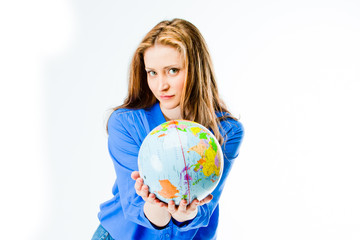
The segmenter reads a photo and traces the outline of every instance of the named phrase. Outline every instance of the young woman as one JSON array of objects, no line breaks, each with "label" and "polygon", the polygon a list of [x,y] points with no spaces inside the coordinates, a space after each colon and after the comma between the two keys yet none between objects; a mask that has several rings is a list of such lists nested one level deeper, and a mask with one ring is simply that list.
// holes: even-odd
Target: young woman
[{"label": "young woman", "polygon": [[[206,240],[215,239],[219,215],[219,209],[218,202],[226,180],[234,160],[238,156],[239,148],[243,135],[243,126],[229,113],[219,96],[211,59],[205,41],[197,28],[189,22],[181,19],[175,19],[171,21],[163,21],[156,25],[144,38],[137,49],[131,62],[128,95],[123,105],[115,108],[108,121],[108,148],[115,167],[117,178],[113,188],[113,199],[101,204],[98,216],[101,224],[93,236],[93,240],[102,239],[133,239],[137,240],[146,239],[202,239]],[[213,193],[200,201],[196,199],[189,204],[183,199],[177,207],[172,200],[167,204],[157,199],[153,193],[149,193],[149,187],[144,185],[138,171],[137,160],[139,149],[143,140],[152,129],[166,121],[176,119],[184,119],[198,122],[212,131],[222,146],[224,157],[224,168],[222,178]]]}]

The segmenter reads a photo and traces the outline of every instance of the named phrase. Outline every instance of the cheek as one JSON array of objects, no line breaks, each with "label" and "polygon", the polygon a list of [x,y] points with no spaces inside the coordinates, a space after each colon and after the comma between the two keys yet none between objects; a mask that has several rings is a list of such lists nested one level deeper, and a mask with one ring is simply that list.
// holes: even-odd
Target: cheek
[{"label": "cheek", "polygon": [[180,77],[177,82],[176,87],[178,90],[179,91],[181,91],[182,93],[185,83],[185,77],[184,75]]},{"label": "cheek", "polygon": [[184,88],[184,82],[182,82],[178,84],[177,89],[179,92],[182,92]]},{"label": "cheek", "polygon": [[153,92],[154,94],[155,85],[154,87],[154,82],[152,81],[147,80],[148,85],[152,93]]}]

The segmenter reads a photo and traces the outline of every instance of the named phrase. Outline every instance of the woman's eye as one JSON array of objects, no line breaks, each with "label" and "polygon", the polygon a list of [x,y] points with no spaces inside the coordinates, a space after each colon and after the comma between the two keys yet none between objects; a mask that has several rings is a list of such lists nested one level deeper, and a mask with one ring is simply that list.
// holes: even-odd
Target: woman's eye
[{"label": "woman's eye", "polygon": [[175,68],[173,68],[169,70],[169,72],[171,75],[176,74],[179,70]]},{"label": "woman's eye", "polygon": [[148,71],[148,74],[151,76],[155,76],[156,74],[156,72],[152,71]]}]

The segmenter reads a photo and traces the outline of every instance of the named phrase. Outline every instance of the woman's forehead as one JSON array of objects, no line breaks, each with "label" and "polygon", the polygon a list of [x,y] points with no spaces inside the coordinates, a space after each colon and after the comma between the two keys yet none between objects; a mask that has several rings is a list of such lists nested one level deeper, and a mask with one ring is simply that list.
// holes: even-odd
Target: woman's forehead
[{"label": "woman's forehead", "polygon": [[158,44],[148,48],[144,53],[144,61],[147,68],[163,67],[167,66],[176,65],[183,65],[184,63],[184,59],[180,51],[174,47],[166,45],[160,44]]}]

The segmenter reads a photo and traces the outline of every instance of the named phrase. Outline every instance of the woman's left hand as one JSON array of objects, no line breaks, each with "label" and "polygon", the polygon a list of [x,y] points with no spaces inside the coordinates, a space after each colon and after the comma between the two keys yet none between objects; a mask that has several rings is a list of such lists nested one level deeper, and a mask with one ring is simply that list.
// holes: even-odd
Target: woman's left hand
[{"label": "woman's left hand", "polygon": [[168,210],[169,212],[175,220],[179,222],[183,222],[194,219],[196,217],[198,210],[198,206],[204,205],[205,204],[211,201],[213,197],[210,193],[209,195],[202,200],[200,201],[196,199],[194,199],[188,206],[186,200],[181,200],[181,201],[179,205],[177,207],[172,199],[168,204]]}]

